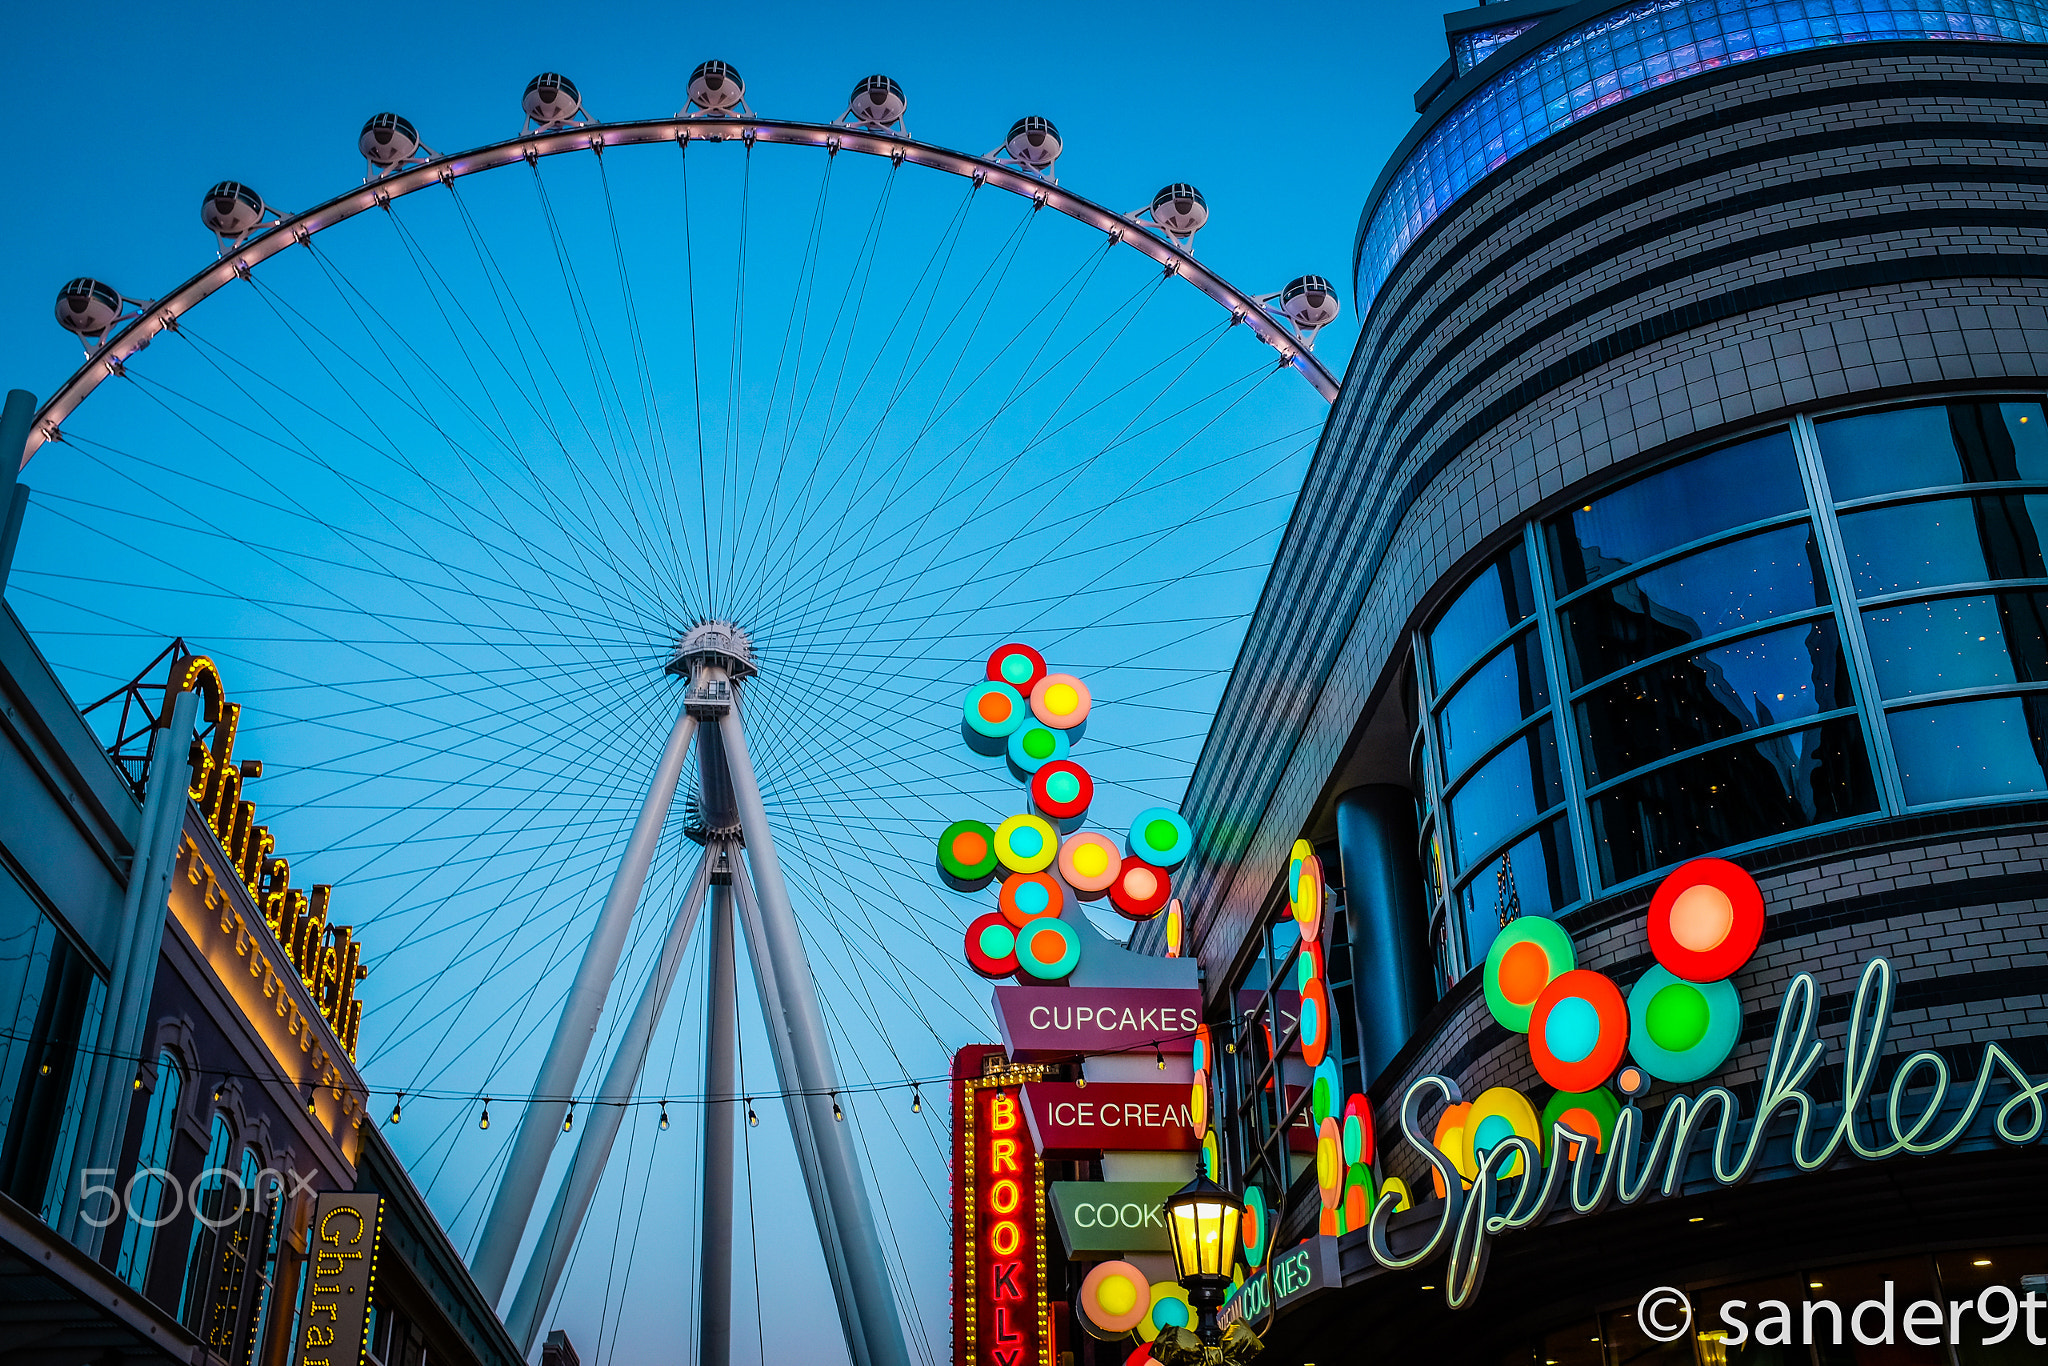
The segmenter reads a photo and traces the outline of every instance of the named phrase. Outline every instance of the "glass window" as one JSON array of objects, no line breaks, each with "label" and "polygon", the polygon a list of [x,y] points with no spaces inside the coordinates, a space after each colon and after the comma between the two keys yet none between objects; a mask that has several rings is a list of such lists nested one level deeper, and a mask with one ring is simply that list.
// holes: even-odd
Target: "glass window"
[{"label": "glass window", "polygon": [[1533,630],[1525,632],[1480,665],[1442,704],[1438,723],[1441,736],[1443,763],[1447,780],[1454,780],[1495,742],[1549,703],[1548,691],[1538,638]]},{"label": "glass window", "polygon": [[[175,1134],[176,1116],[183,1084],[182,1070],[167,1050],[157,1059],[155,1085],[146,1114],[134,1177],[120,1189],[129,1212],[114,1273],[138,1292],[144,1288],[158,1223],[176,1216],[182,1197],[167,1166]],[[169,1212],[164,1212],[167,1192],[171,1194]]]},{"label": "glass window", "polygon": [[2022,402],[1976,402],[1926,406],[1852,416],[1819,423],[1816,427],[1832,496],[1842,502],[1912,489],[1994,481],[2048,480],[2048,420],[2039,401]]},{"label": "glass window", "polygon": [[1584,696],[1575,706],[1588,782],[1597,783],[1665,757],[1750,730],[1854,705],[1847,660],[1832,618],[1822,617],[1672,659],[1621,677]]},{"label": "glass window", "polygon": [[2048,591],[1978,595],[1901,604],[1863,612],[1864,629],[1881,691],[1888,698],[2015,683],[2048,682]]},{"label": "glass window", "polygon": [[1721,531],[1804,509],[1806,501],[1789,433],[1777,432],[1671,466],[1585,504],[1553,520],[1546,528],[1559,592],[1568,593],[1673,548]]},{"label": "glass window", "polygon": [[1877,810],[1877,798],[1856,719],[1844,716],[1810,729],[1780,733],[1759,741],[1727,746],[1624,781],[1589,802],[1592,836],[1603,883],[1624,881],[1690,857],[1806,827]]},{"label": "glass window", "polygon": [[234,1145],[233,1134],[225,1114],[217,1111],[213,1117],[211,1138],[203,1167],[191,1191],[193,1210],[181,1300],[181,1321],[198,1335],[203,1329],[216,1260],[214,1253],[220,1238],[224,1199],[228,1198],[232,1173],[229,1167]]},{"label": "glass window", "polygon": [[1581,898],[1567,822],[1561,817],[1544,824],[1494,858],[1462,888],[1460,895],[1468,961],[1477,966],[1483,959],[1495,935],[1510,922],[1527,914],[1551,918]]},{"label": "glass window", "polygon": [[1801,524],[1775,529],[1712,548],[1613,585],[1593,590],[1564,611],[1566,651],[1575,685],[1604,676],[1642,659],[1689,642],[1828,603],[1818,545],[1809,525]]},{"label": "glass window", "polygon": [[49,1220],[77,1193],[73,1155],[90,1064],[78,1042],[95,1033],[104,1002],[104,985],[84,954],[7,872],[0,869],[0,1190]]},{"label": "glass window", "polygon": [[1448,606],[1427,635],[1433,681],[1438,688],[1448,685],[1489,645],[1533,613],[1533,598],[1523,548],[1518,544],[1481,571],[1477,578]]},{"label": "glass window", "polygon": [[1478,769],[1452,797],[1448,805],[1458,866],[1470,867],[1470,860],[1563,799],[1563,791],[1553,726],[1545,719]]},{"label": "glass window", "polygon": [[[1935,1258],[1941,1297],[1948,1300],[1977,1299],[1987,1288],[1998,1284],[2025,1296],[2029,1282],[2036,1287],[2048,1276],[2048,1246],[1996,1247],[1938,1253]],[[2042,1355],[2039,1345],[2029,1342],[2023,1319],[2001,1343],[1986,1345],[1982,1340],[1999,1332],[1995,1326],[1977,1333],[1965,1332],[1953,1348],[1959,1366],[2036,1366]],[[1995,1295],[1990,1304],[1994,1315],[2002,1315],[2001,1297]],[[2042,1331],[2037,1319],[2036,1333]]]},{"label": "glass window", "polygon": [[2016,697],[1992,698],[1892,712],[1887,718],[1907,801],[1915,805],[1978,797],[2000,797],[2048,791],[2048,759],[2043,737],[2048,734],[2048,696],[2032,693]]},{"label": "glass window", "polygon": [[2048,577],[2042,549],[2042,533],[2048,529],[2048,495],[2009,494],[1923,501],[1844,514],[1840,522],[1849,568],[1859,598],[1924,588],[2001,579]]}]

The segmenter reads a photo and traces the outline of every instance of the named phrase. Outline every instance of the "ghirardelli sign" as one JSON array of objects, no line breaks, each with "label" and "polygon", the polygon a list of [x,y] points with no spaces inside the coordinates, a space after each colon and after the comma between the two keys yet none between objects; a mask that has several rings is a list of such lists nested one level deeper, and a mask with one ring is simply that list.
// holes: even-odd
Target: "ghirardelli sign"
[{"label": "ghirardelli sign", "polygon": [[361,1362],[375,1272],[381,1217],[381,1198],[373,1193],[321,1193],[308,1236],[309,1263],[306,1273],[296,1359],[299,1366],[357,1366]]},{"label": "ghirardelli sign", "polygon": [[1008,1056],[1020,1060],[1065,1059],[1077,1054],[1151,1051],[1190,1054],[1201,1019],[1201,992],[1191,989],[1000,986],[993,995]]}]

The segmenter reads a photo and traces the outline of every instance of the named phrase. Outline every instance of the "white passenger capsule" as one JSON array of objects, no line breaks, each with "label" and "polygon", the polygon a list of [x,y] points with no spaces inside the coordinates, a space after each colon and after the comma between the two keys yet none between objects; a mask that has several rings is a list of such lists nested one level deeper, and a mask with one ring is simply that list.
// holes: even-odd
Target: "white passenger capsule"
[{"label": "white passenger capsule", "polygon": [[371,165],[383,170],[396,168],[418,153],[422,144],[415,128],[405,117],[386,112],[375,115],[366,122],[359,138],[359,151]]},{"label": "white passenger capsule", "polygon": [[61,326],[83,338],[98,339],[121,317],[124,302],[122,294],[111,286],[90,277],[79,277],[68,282],[59,292],[55,310],[56,319]]},{"label": "white passenger capsule", "polygon": [[722,114],[733,110],[743,105],[745,88],[741,75],[731,64],[716,60],[708,60],[698,65],[689,79],[686,94],[689,105],[707,114]]},{"label": "white passenger capsule", "polygon": [[224,241],[239,242],[258,226],[264,215],[266,206],[260,195],[250,187],[235,181],[223,181],[208,190],[202,202],[200,215],[203,225]]},{"label": "white passenger capsule", "polygon": [[528,118],[541,129],[558,127],[571,121],[582,109],[580,95],[573,81],[561,74],[544,72],[530,81],[523,98],[523,108]]},{"label": "white passenger capsule", "polygon": [[1333,321],[1341,311],[1339,299],[1327,279],[1316,275],[1304,275],[1288,283],[1279,294],[1279,309],[1299,331],[1310,336],[1317,330]]},{"label": "white passenger capsule", "polygon": [[1150,207],[1152,218],[1165,231],[1178,238],[1190,237],[1206,224],[1209,214],[1204,197],[1195,186],[1185,183],[1174,183],[1163,188],[1155,194]]},{"label": "white passenger capsule", "polygon": [[856,85],[849,100],[848,113],[856,121],[874,129],[885,129],[901,121],[907,109],[907,100],[900,86],[892,78],[878,74],[866,78]]},{"label": "white passenger capsule", "polygon": [[1033,170],[1042,171],[1050,168],[1062,152],[1062,141],[1056,126],[1049,120],[1035,115],[1018,119],[1011,129],[1005,146],[1011,158],[1019,164]]}]

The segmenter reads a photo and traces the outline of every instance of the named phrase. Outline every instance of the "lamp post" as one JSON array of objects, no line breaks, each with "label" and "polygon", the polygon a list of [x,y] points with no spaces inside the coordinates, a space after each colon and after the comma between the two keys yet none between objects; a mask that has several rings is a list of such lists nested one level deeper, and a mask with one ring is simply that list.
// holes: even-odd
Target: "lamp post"
[{"label": "lamp post", "polygon": [[1179,1281],[1197,1312],[1196,1332],[1204,1348],[1217,1348],[1224,1340],[1217,1323],[1217,1314],[1231,1285],[1239,1254],[1242,1205],[1238,1197],[1209,1178],[1199,1167],[1195,1178],[1164,1201],[1164,1214]]}]

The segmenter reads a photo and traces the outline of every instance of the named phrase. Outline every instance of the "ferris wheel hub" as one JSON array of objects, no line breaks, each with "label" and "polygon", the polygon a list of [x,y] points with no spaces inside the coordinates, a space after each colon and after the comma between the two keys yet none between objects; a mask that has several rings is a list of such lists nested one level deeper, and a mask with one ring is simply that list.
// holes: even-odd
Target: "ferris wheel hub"
[{"label": "ferris wheel hub", "polygon": [[700,622],[680,636],[664,671],[691,680],[693,688],[710,680],[709,673],[719,680],[738,681],[758,674],[751,641],[747,634],[731,622],[713,619]]}]

